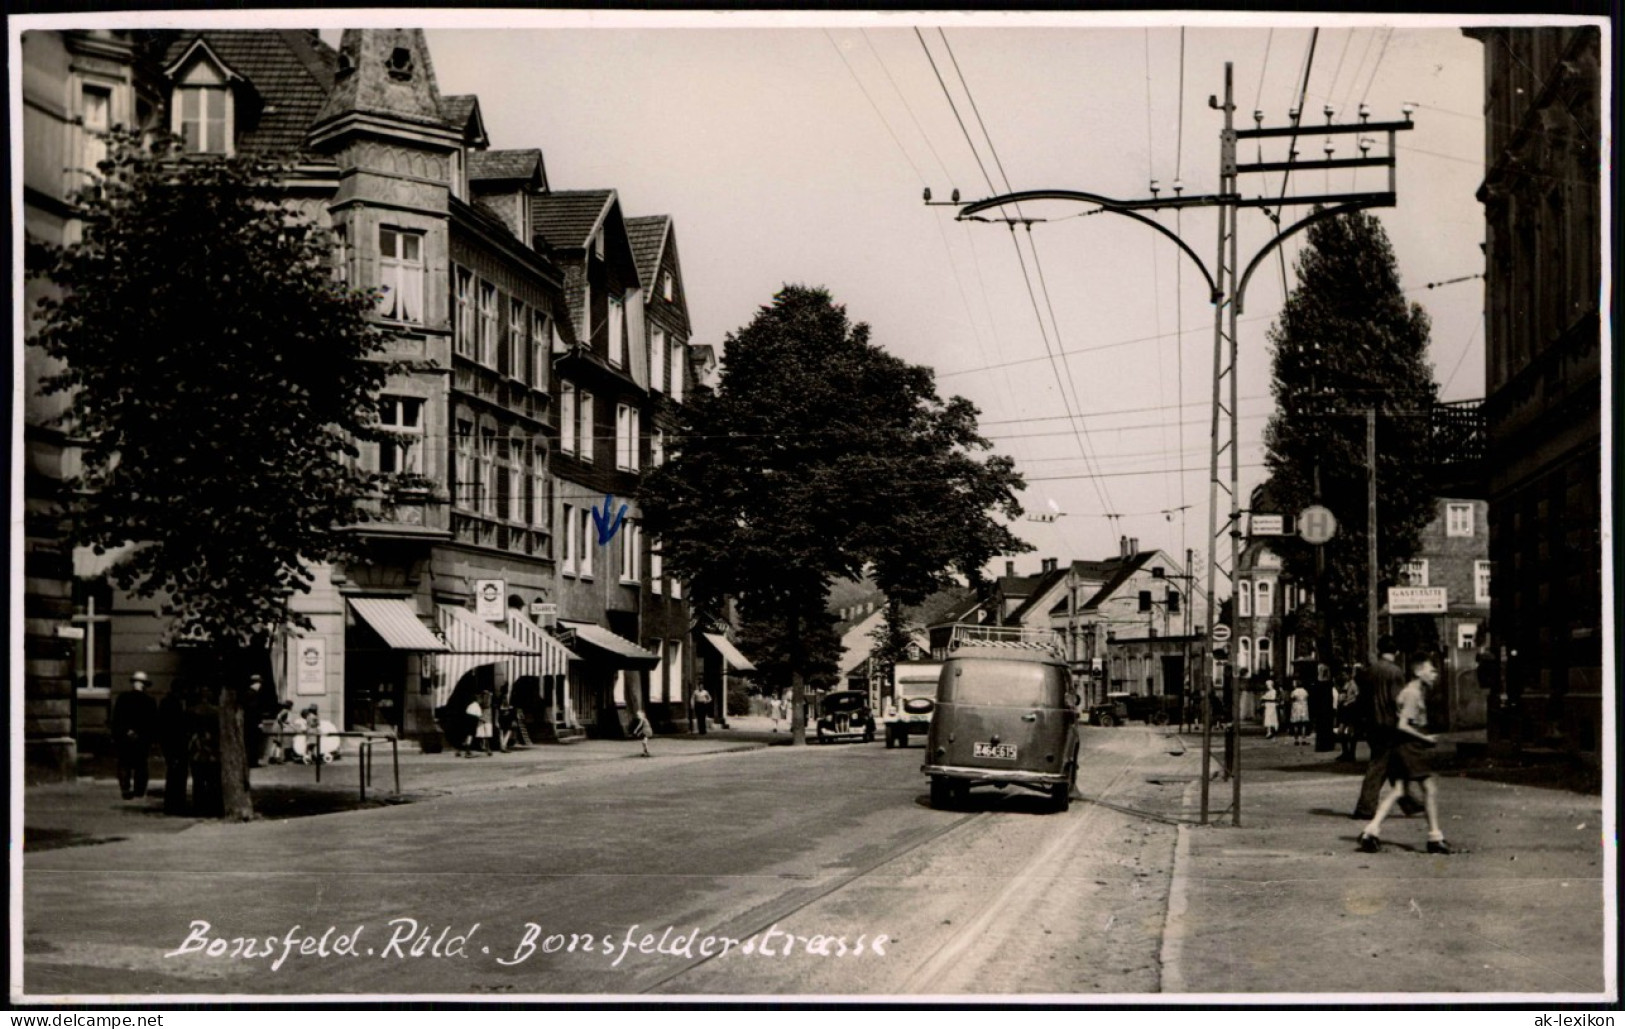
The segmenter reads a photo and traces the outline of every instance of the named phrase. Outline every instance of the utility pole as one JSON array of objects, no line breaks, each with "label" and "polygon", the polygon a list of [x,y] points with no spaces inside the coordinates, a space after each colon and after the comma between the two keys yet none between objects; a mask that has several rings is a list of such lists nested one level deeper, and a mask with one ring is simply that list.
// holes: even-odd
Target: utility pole
[{"label": "utility pole", "polygon": [[[1023,214],[1019,206],[1047,200],[1081,202],[1136,221],[1162,234],[1196,265],[1207,283],[1215,314],[1210,462],[1209,557],[1206,572],[1210,627],[1216,615],[1216,576],[1221,573],[1232,585],[1240,547],[1239,464],[1237,430],[1237,325],[1248,283],[1266,256],[1290,237],[1317,222],[1362,209],[1396,205],[1396,132],[1412,130],[1412,104],[1403,105],[1404,121],[1372,123],[1363,104],[1357,124],[1331,124],[1311,129],[1299,125],[1299,110],[1291,111],[1291,125],[1265,127],[1263,111],[1253,111],[1254,129],[1237,129],[1234,124],[1233,63],[1225,62],[1223,103],[1211,95],[1208,107],[1223,112],[1218,192],[1185,197],[1181,180],[1173,183],[1174,198],[1162,198],[1153,179],[1150,198],[1122,200],[1084,191],[1057,189],[1025,190],[961,204],[957,189],[949,202],[933,202],[928,187],[923,198],[927,205],[958,207],[957,220],[1025,226],[1047,220]],[[1240,175],[1365,168],[1386,166],[1388,174],[1385,191],[1291,195],[1244,197],[1239,190]],[[1177,233],[1142,212],[1191,207],[1218,208],[1218,252],[1212,270]],[[1278,231],[1241,269],[1237,233],[1238,214],[1242,208],[1282,209],[1287,206],[1308,207],[1311,212]],[[1356,135],[1359,157],[1316,160],[1298,160],[1297,137],[1311,131],[1329,136]],[[1201,788],[1201,824],[1208,824],[1213,689],[1203,690],[1203,734]],[[1287,140],[1287,159],[1239,164],[1236,143],[1245,140]],[[1241,825],[1239,758],[1226,770],[1232,782],[1232,825]],[[1233,690],[1229,740],[1239,755],[1239,690]],[[1387,153],[1369,156],[1378,133],[1387,134]],[[1229,513],[1222,529],[1218,521],[1220,492],[1229,498]],[[1017,216],[982,216],[1012,206]],[[1223,538],[1229,537],[1228,549],[1220,551]],[[1232,608],[1231,639],[1235,639]]]},{"label": "utility pole", "polygon": [[1374,405],[1365,410],[1365,419],[1367,482],[1367,521],[1368,555],[1366,643],[1368,667],[1373,667],[1378,654],[1377,636],[1378,580],[1376,432],[1376,409]]}]

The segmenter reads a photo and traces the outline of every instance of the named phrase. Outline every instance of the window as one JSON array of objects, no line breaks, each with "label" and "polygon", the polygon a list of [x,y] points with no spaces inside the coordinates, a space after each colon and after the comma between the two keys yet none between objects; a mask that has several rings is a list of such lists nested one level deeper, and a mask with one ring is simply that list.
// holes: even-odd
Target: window
[{"label": "window", "polygon": [[664,449],[665,444],[664,437],[664,431],[660,429],[654,429],[651,436],[651,467],[657,467],[663,464],[665,458]]},{"label": "window", "polygon": [[488,367],[495,367],[497,358],[498,336],[499,331],[498,316],[497,289],[493,284],[481,282],[478,288],[478,353],[477,360]]},{"label": "window", "polygon": [[544,530],[547,526],[549,509],[546,470],[546,448],[542,443],[538,443],[533,447],[532,456],[530,500],[530,522],[533,527]]},{"label": "window", "polygon": [[508,501],[507,516],[510,522],[523,523],[527,521],[525,507],[526,482],[530,463],[529,449],[515,437],[509,445],[508,488]]},{"label": "window", "polygon": [[498,513],[497,500],[497,441],[493,430],[487,429],[480,433],[478,454],[479,468],[480,500],[478,509],[482,514],[493,517]]},{"label": "window", "polygon": [[593,396],[583,389],[579,394],[580,438],[580,461],[589,464],[593,462],[596,439],[595,430]]},{"label": "window", "polygon": [[648,674],[648,678],[651,696],[657,698],[664,703],[670,703],[670,693],[665,671],[665,646],[664,641],[659,639],[648,642],[646,649],[651,650],[656,656],[656,663]]},{"label": "window", "polygon": [[562,333],[559,328],[558,323],[549,319],[551,335],[551,345],[553,353],[558,354],[563,354],[566,350],[566,344]]},{"label": "window", "polygon": [[423,322],[424,267],[423,258],[423,239],[422,234],[381,226],[379,232],[380,262],[380,285],[384,288],[379,303],[380,312],[385,318],[414,323]]},{"label": "window", "polygon": [[378,444],[378,468],[379,472],[421,474],[422,434],[422,412],[423,402],[419,399],[385,396],[380,399],[379,410],[380,424],[388,430],[392,439]]},{"label": "window", "polygon": [[670,271],[666,271],[661,274],[660,287],[661,294],[664,300],[671,301],[674,299],[674,277]]},{"label": "window", "polygon": [[1285,639],[1285,658],[1287,667],[1293,667],[1296,659],[1296,637],[1293,635],[1288,635]]},{"label": "window", "polygon": [[1179,591],[1170,589],[1167,593],[1167,609],[1169,613],[1176,614],[1180,612],[1180,607],[1181,597]]},{"label": "window", "polygon": [[577,432],[577,398],[574,384],[566,380],[561,380],[560,391],[559,425],[560,433],[560,448],[563,453],[574,455],[578,451]]},{"label": "window", "polygon": [[1150,590],[1140,590],[1138,593],[1138,610],[1141,612],[1148,612],[1152,610],[1152,594]]},{"label": "window", "polygon": [[670,375],[671,379],[669,393],[673,401],[680,403],[683,401],[686,372],[685,355],[684,347],[680,341],[673,340],[670,347]]},{"label": "window", "polygon": [[223,85],[184,85],[177,87],[176,124],[185,151],[191,153],[228,154],[230,150],[228,135],[228,107],[230,100],[227,88]]},{"label": "window", "polygon": [[586,508],[577,508],[577,520],[579,524],[578,571],[583,578],[589,578],[593,575],[594,531],[590,510]]},{"label": "window", "polygon": [[1473,623],[1462,623],[1457,625],[1457,639],[1456,643],[1457,649],[1469,650],[1477,648],[1477,625]]},{"label": "window", "polygon": [[1472,537],[1474,533],[1474,512],[1472,503],[1448,503],[1447,507],[1446,520],[1446,537]]},{"label": "window", "polygon": [[457,505],[473,511],[478,505],[478,488],[474,450],[474,429],[471,422],[459,419],[456,424],[455,449],[455,490]]},{"label": "window", "polygon": [[507,517],[512,499],[511,487],[513,483],[510,473],[512,468],[512,449],[508,436],[493,436],[495,460],[492,479],[495,495],[495,502],[489,513],[499,517]]},{"label": "window", "polygon": [[1424,559],[1417,559],[1405,563],[1401,566],[1400,575],[1402,584],[1413,587],[1425,587],[1429,585],[1428,574],[1428,561]]},{"label": "window", "polygon": [[670,683],[670,701],[677,703],[683,703],[684,686],[683,641],[679,639],[667,641],[667,658],[668,675]]},{"label": "window", "polygon": [[613,366],[620,367],[625,364],[624,303],[621,296],[613,295],[608,297],[608,339],[607,344],[609,361]]},{"label": "window", "polygon": [[604,235],[602,231],[595,233],[592,239],[592,248],[593,256],[602,259],[604,256]]},{"label": "window", "polygon": [[630,405],[622,404],[617,406],[616,437],[616,465],[618,469],[628,471],[637,471],[639,467],[639,454],[640,412]]},{"label": "window", "polygon": [[472,272],[459,267],[455,271],[455,328],[454,343],[455,353],[472,358],[475,352],[474,289]]},{"label": "window", "polygon": [[104,87],[86,85],[82,91],[81,121],[84,132],[84,148],[81,166],[84,171],[91,174],[99,174],[97,165],[107,157],[107,144],[105,136],[111,129],[111,91]]},{"label": "window", "polygon": [[649,388],[655,392],[665,392],[665,360],[667,343],[664,331],[658,328],[651,328],[649,351],[650,357],[649,365],[650,369]]},{"label": "window", "polygon": [[1490,585],[1491,579],[1491,562],[1487,560],[1479,560],[1474,562],[1474,579],[1475,603],[1488,605],[1491,601]]},{"label": "window", "polygon": [[650,573],[651,591],[658,596],[663,592],[662,580],[663,576],[662,557],[661,551],[657,548],[650,548]]},{"label": "window", "polygon": [[628,519],[624,524],[620,534],[622,538],[620,578],[623,582],[637,582],[640,577],[640,565],[641,533],[636,521]]},{"label": "window", "polygon": [[562,517],[564,528],[561,559],[561,569],[565,574],[574,575],[576,570],[575,548],[576,540],[574,516],[575,510],[571,505],[565,503],[562,507]]},{"label": "window", "polygon": [[526,341],[528,322],[525,304],[513,299],[509,306],[507,362],[506,372],[512,378],[522,380],[526,378],[525,373]]},{"label": "window", "polygon": [[1252,648],[1250,639],[1243,637],[1239,637],[1236,656],[1236,669],[1238,673],[1244,673],[1250,670]]},{"label": "window", "polygon": [[1298,601],[1298,587],[1292,584],[1287,584],[1282,586],[1281,594],[1282,598],[1282,607],[1283,613],[1289,613],[1296,609]]},{"label": "window", "polygon": [[674,577],[669,579],[669,594],[672,599],[677,600],[682,599],[682,586],[681,581]]},{"label": "window", "polygon": [[540,310],[532,311],[531,332],[531,361],[529,382],[532,387],[538,389],[546,389],[550,341],[550,336],[552,332],[551,319]]},{"label": "window", "polygon": [[1237,594],[1237,617],[1250,617],[1252,613],[1252,582],[1248,580],[1242,580],[1238,583]]},{"label": "window", "polygon": [[1267,617],[1273,613],[1273,584],[1267,580],[1262,580],[1255,583],[1255,614],[1259,617]]},{"label": "window", "polygon": [[347,225],[339,224],[334,226],[332,230],[334,242],[334,278],[336,282],[347,285],[350,277],[350,250]]},{"label": "window", "polygon": [[1259,637],[1256,642],[1256,658],[1258,672],[1266,673],[1272,670],[1272,653],[1271,642],[1268,637]]}]

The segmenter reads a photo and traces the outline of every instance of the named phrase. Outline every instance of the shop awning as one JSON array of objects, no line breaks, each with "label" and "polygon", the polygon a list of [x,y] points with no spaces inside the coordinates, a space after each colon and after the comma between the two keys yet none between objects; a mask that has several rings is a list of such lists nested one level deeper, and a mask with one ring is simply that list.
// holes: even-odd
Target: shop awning
[{"label": "shop awning", "polygon": [[724,636],[719,634],[703,633],[704,637],[718,652],[729,666],[736,671],[756,671],[755,666]]},{"label": "shop awning", "polygon": [[435,691],[436,706],[446,703],[458,680],[472,669],[485,665],[511,660],[519,656],[532,654],[531,648],[506,633],[497,624],[484,621],[463,608],[441,605],[437,609],[437,620],[453,652],[438,658],[440,678]]},{"label": "shop awning", "polygon": [[642,648],[632,641],[620,636],[606,628],[590,623],[561,620],[560,625],[569,632],[568,642],[574,645],[594,648],[603,656],[609,658],[609,663],[618,668],[651,669],[661,660],[660,656]]},{"label": "shop awning", "polygon": [[581,659],[542,628],[515,611],[510,611],[506,627],[508,635],[527,646],[530,652],[529,656],[517,659],[515,663],[515,679],[529,675],[539,676],[567,674],[568,661]]},{"label": "shop awning", "polygon": [[414,608],[407,601],[397,598],[357,598],[349,598],[349,603],[358,616],[377,632],[389,647],[399,650],[444,653],[451,649],[420,621]]}]

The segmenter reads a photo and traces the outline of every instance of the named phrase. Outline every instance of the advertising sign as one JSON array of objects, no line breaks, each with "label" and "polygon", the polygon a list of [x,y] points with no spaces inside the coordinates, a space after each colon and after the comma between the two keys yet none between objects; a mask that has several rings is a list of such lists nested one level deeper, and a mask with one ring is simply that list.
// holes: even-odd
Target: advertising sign
[{"label": "advertising sign", "polygon": [[1255,536],[1278,536],[1284,533],[1283,516],[1279,514],[1255,514],[1251,516],[1250,526],[1251,534]]},{"label": "advertising sign", "polygon": [[1210,636],[1213,642],[1217,644],[1221,644],[1230,640],[1232,634],[1229,625],[1224,623],[1221,623],[1213,625],[1210,631]]},{"label": "advertising sign", "polygon": [[300,696],[320,696],[326,694],[326,640],[322,637],[303,637],[293,639],[290,643],[295,663],[295,693]]},{"label": "advertising sign", "polygon": [[1388,593],[1388,606],[1390,614],[1441,614],[1447,611],[1447,589],[1443,587],[1390,587]]},{"label": "advertising sign", "polygon": [[475,582],[476,616],[481,619],[496,622],[502,622],[506,620],[504,600],[506,594],[505,579],[482,579]]}]

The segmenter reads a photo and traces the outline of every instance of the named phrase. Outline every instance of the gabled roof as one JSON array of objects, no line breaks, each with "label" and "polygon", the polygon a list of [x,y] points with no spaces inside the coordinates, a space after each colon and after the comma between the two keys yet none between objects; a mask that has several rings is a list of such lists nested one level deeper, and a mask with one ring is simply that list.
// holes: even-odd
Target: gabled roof
[{"label": "gabled roof", "polygon": [[1039,575],[1022,602],[1006,616],[1009,621],[1018,622],[1029,613],[1034,605],[1040,603],[1045,595],[1064,581],[1068,574],[1068,569],[1058,568]]},{"label": "gabled roof", "polygon": [[236,145],[239,152],[295,154],[316,157],[306,146],[306,135],[332,88],[338,54],[311,32],[300,30],[211,30],[184,32],[167,47],[163,64],[170,73],[176,72],[194,48],[202,44],[217,61],[251,85],[261,101],[256,121],[239,121]]},{"label": "gabled roof", "polygon": [[1128,558],[1122,560],[1116,572],[1084,605],[1084,610],[1095,610],[1108,599],[1128,580],[1154,557],[1158,555],[1160,551],[1153,550],[1139,552]]},{"label": "gabled roof", "polygon": [[1044,577],[1045,573],[1036,573],[1031,575],[1019,576],[1002,576],[997,579],[997,586],[1000,593],[1007,599],[1020,599],[1030,596],[1037,585]]},{"label": "gabled roof", "polygon": [[532,230],[555,249],[582,249],[586,247],[615,202],[616,194],[613,189],[556,191],[538,196],[533,204]]},{"label": "gabled roof", "polygon": [[626,218],[626,227],[641,281],[647,284],[653,284],[657,275],[672,221],[669,215],[657,215]]},{"label": "gabled roof", "polygon": [[465,94],[453,96],[440,96],[439,101],[439,110],[445,121],[461,133],[466,144],[481,149],[490,145],[476,95]]},{"label": "gabled roof", "polygon": [[542,150],[533,149],[472,151],[468,156],[468,175],[470,182],[535,183],[545,187]]}]

